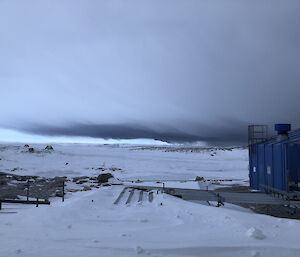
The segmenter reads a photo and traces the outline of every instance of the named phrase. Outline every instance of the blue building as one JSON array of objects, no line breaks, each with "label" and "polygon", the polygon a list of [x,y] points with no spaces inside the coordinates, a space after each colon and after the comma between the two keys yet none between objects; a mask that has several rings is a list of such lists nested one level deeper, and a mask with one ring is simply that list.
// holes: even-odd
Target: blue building
[{"label": "blue building", "polygon": [[300,190],[300,130],[292,131],[290,133],[291,128],[291,124],[276,124],[275,129],[278,133],[275,137],[268,138],[267,133],[267,126],[261,125],[255,125],[249,126],[249,168],[250,188],[258,190],[265,190],[266,188],[284,191],[288,192]]}]

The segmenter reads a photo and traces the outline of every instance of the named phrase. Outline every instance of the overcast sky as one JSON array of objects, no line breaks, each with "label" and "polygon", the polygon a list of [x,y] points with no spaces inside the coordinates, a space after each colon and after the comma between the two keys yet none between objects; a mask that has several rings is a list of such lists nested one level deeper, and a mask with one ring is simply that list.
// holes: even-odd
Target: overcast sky
[{"label": "overcast sky", "polygon": [[246,142],[247,124],[260,123],[289,122],[296,128],[300,127],[300,0],[281,0],[133,0],[0,0],[0,128],[53,136],[86,136],[110,138],[158,138],[176,141],[207,141],[211,143],[225,143]]}]

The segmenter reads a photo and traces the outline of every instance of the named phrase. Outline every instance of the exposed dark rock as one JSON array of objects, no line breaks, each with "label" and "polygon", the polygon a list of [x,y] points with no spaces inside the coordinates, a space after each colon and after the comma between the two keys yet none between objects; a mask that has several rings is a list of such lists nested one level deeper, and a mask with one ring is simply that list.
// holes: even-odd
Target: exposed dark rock
[{"label": "exposed dark rock", "polygon": [[202,177],[197,176],[195,179],[195,181],[203,181],[205,179]]},{"label": "exposed dark rock", "polygon": [[110,186],[112,185],[108,183],[105,183],[101,185],[107,187]]},{"label": "exposed dark rock", "polygon": [[88,186],[85,185],[83,189],[80,191],[88,191],[92,190],[92,188]]},{"label": "exposed dark rock", "polygon": [[[67,177],[66,176],[60,177],[57,176],[55,177],[52,180],[54,180],[54,181],[69,181],[69,180],[67,180]],[[51,179],[50,180],[51,180]]]},{"label": "exposed dark rock", "polygon": [[7,185],[7,179],[4,177],[0,177],[0,186]]},{"label": "exposed dark rock", "polygon": [[56,197],[63,197],[63,191],[61,190],[57,190],[55,194]]},{"label": "exposed dark rock", "polygon": [[81,176],[79,177],[75,177],[71,180],[74,182],[76,182],[80,180],[85,180],[90,178],[87,176]]},{"label": "exposed dark rock", "polygon": [[103,183],[107,183],[110,178],[113,178],[113,175],[110,173],[104,173],[102,174],[101,174],[97,177],[98,183],[102,184]]},{"label": "exposed dark rock", "polygon": [[28,177],[26,176],[20,176],[15,179],[18,181],[27,181],[28,179]]},{"label": "exposed dark rock", "polygon": [[76,182],[76,184],[80,184],[87,183],[89,181],[87,180],[80,180]]},{"label": "exposed dark rock", "polygon": [[47,145],[45,148],[45,150],[54,150],[54,149],[51,145]]}]

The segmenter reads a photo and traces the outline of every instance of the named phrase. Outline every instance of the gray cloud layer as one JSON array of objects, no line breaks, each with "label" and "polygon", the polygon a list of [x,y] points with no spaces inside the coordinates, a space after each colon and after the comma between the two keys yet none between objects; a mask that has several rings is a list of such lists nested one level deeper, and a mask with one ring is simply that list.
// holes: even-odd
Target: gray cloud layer
[{"label": "gray cloud layer", "polygon": [[49,135],[86,135],[96,137],[136,138],[141,136],[185,141],[204,140],[215,143],[222,142],[243,142],[246,138],[247,123],[291,122],[295,127],[300,126],[299,110],[300,88],[300,28],[300,1],[261,1],[181,0],[131,0],[127,1],[115,0],[106,1],[60,0],[47,1],[29,0],[23,1],[1,0],[0,5],[0,108],[0,126]]},{"label": "gray cloud layer", "polygon": [[[66,136],[87,136],[97,138],[133,139],[136,138],[145,138],[156,139],[173,142],[184,142],[205,141],[211,144],[224,145],[229,144],[239,144],[245,142],[245,130],[247,124],[235,123],[235,130],[232,130],[233,122],[228,126],[222,125],[221,130],[218,126],[197,125],[198,133],[186,133],[188,132],[178,130],[174,127],[170,127],[166,128],[162,127],[158,130],[136,124],[101,125],[91,124],[73,124],[66,127],[50,126],[32,126],[28,128],[23,128],[24,131],[39,134],[51,136],[65,135]],[[196,124],[194,128],[196,128]]]}]

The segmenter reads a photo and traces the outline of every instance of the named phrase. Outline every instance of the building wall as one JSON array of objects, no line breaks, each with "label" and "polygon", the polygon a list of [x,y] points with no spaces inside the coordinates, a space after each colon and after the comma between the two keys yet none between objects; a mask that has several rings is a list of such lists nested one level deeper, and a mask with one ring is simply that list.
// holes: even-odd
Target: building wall
[{"label": "building wall", "polygon": [[265,190],[261,185],[264,185],[284,191],[291,190],[299,190],[300,176],[300,138],[295,137],[279,142],[274,140],[253,145],[250,147],[249,156],[249,166],[250,188],[258,190]]}]

